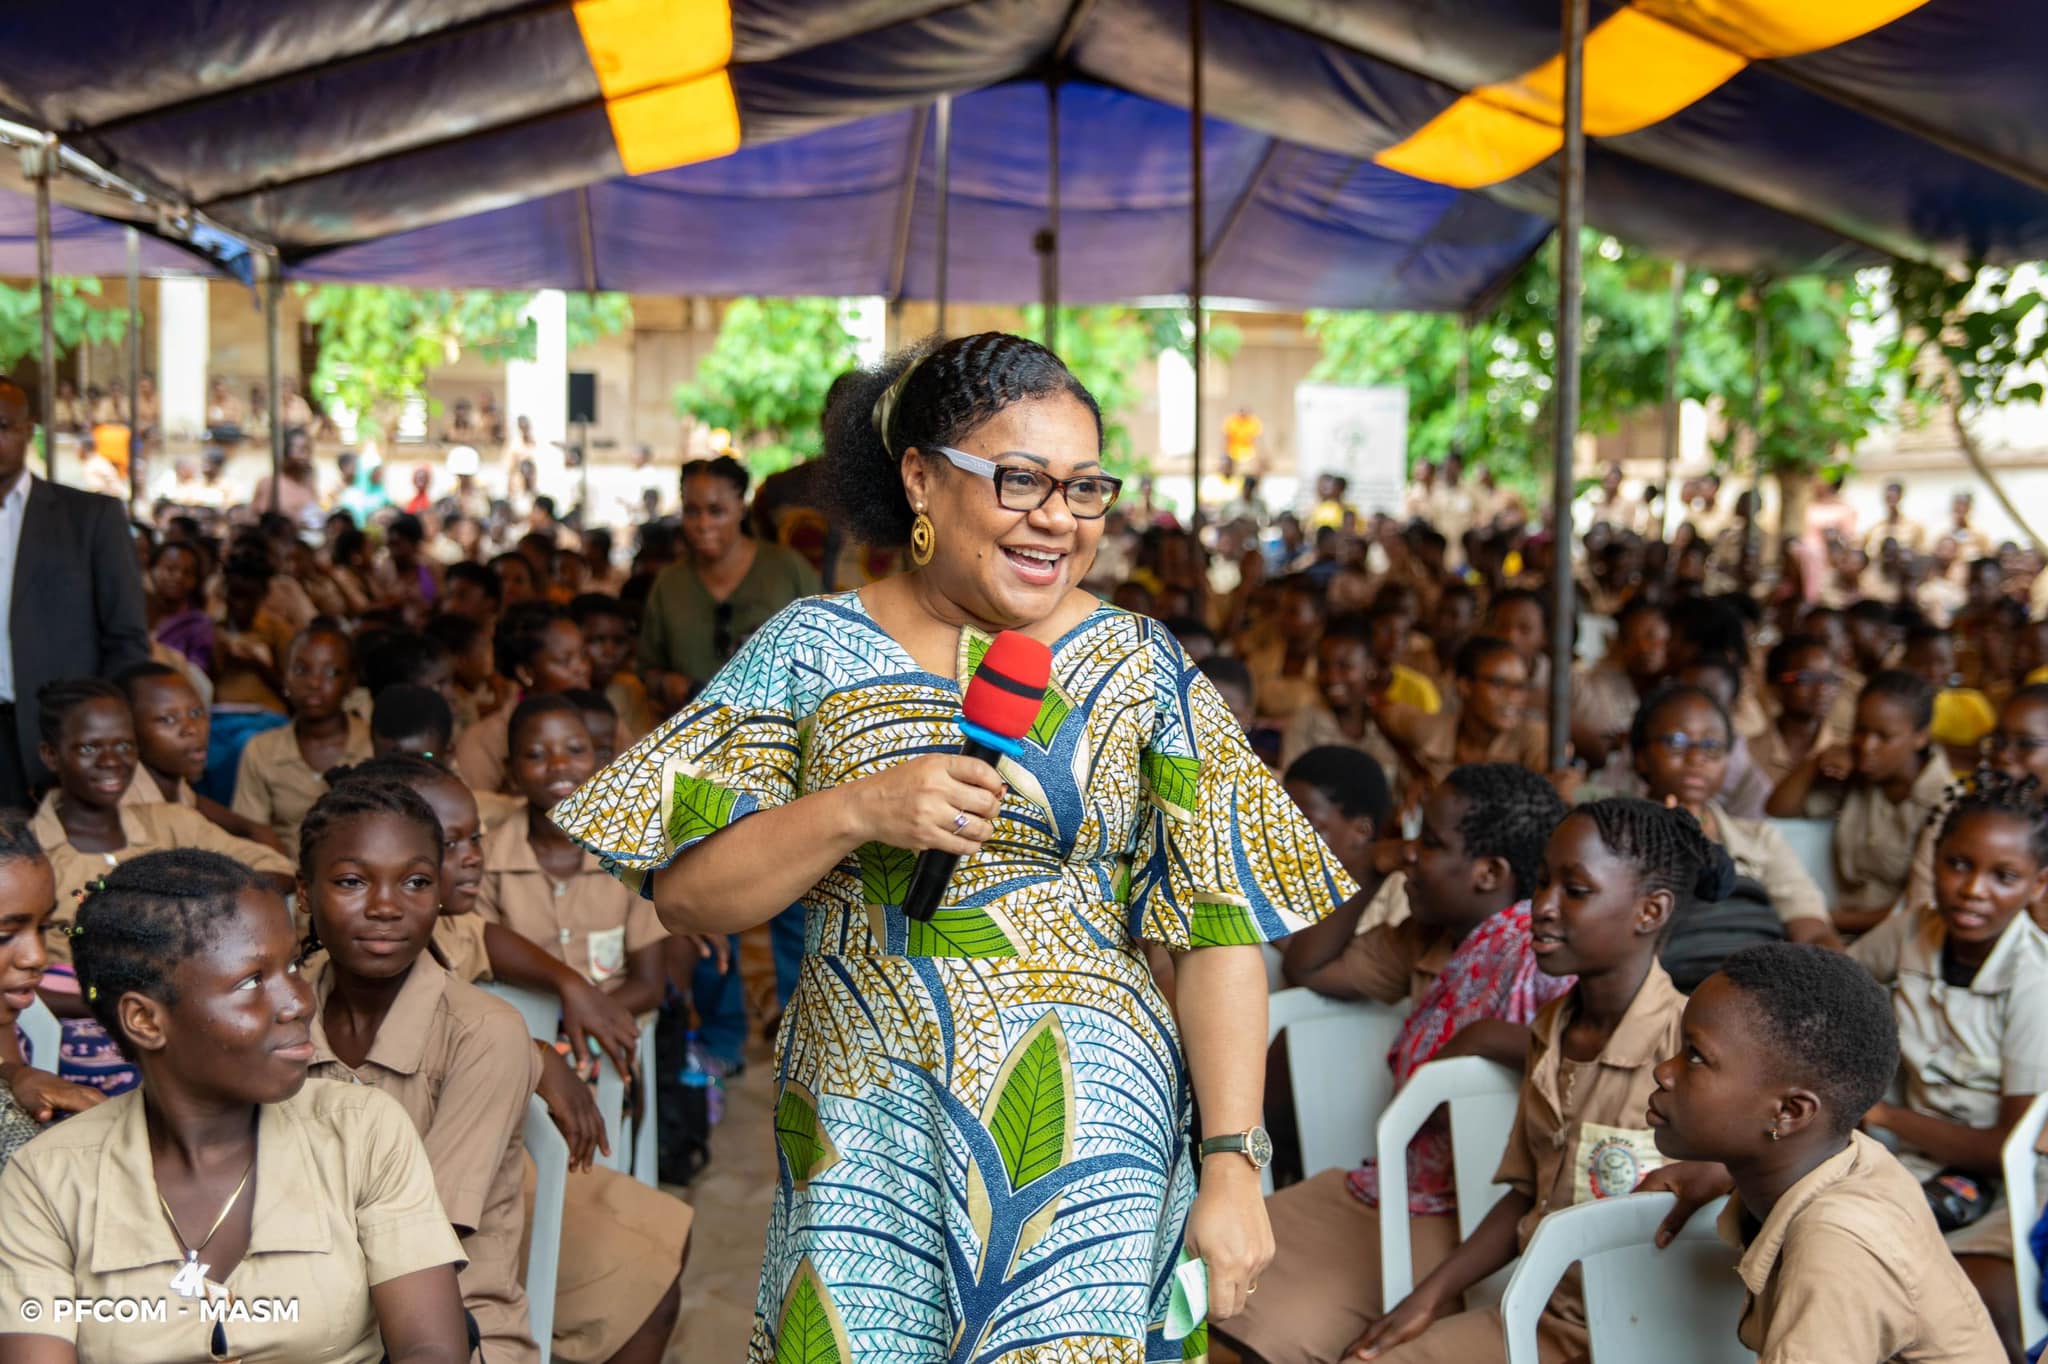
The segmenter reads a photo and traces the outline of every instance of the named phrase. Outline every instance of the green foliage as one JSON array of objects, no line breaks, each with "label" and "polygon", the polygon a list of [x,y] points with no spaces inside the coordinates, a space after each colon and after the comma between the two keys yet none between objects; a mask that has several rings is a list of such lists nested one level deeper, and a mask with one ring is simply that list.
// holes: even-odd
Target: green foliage
[{"label": "green foliage", "polygon": [[[102,344],[125,338],[128,317],[127,308],[94,306],[102,291],[98,278],[57,277],[52,279],[54,351],[58,358],[80,345]],[[41,311],[39,290],[33,285],[21,289],[0,284],[0,372],[11,368],[23,359],[39,357],[41,345]]]},{"label": "green foliage", "polygon": [[1893,263],[1883,291],[1900,324],[1885,359],[1903,377],[1907,402],[1951,401],[1966,414],[2011,403],[2043,401],[2044,389],[2034,368],[2048,353],[2048,303],[2038,289],[2038,275],[1985,266],[1957,277],[1928,265],[1899,261]]},{"label": "green foliage", "polygon": [[[1552,443],[1551,390],[1556,354],[1557,254],[1554,245],[1530,258],[1490,312],[1463,328],[1455,315],[1311,311],[1307,323],[1325,352],[1310,378],[1344,384],[1406,383],[1410,393],[1409,455],[1436,460],[1458,448],[1509,485],[1532,490],[1549,468]],[[1768,470],[1817,468],[1837,459],[1867,433],[1879,417],[1883,378],[1855,362],[1849,324],[1870,314],[1866,285],[1798,278],[1768,284],[1760,294],[1767,328],[1763,420],[1756,451]],[[1663,403],[1672,314],[1670,265],[1590,230],[1584,237],[1581,431],[1608,432],[1630,413]],[[1686,278],[1680,302],[1684,326],[1676,381],[1679,398],[1723,402],[1732,426],[1747,422],[1754,388],[1752,350],[1759,294],[1746,280],[1694,272]],[[1460,351],[1469,362],[1469,391],[1462,407],[1456,398]],[[1736,448],[1732,435],[1717,448],[1725,461]]]},{"label": "green foliage", "polygon": [[[1755,420],[1753,455],[1756,467],[1770,473],[1813,473],[1842,463],[1884,416],[1885,384],[1878,368],[1858,361],[1851,339],[1850,324],[1871,320],[1875,303],[1867,281],[1802,276],[1757,285],[1723,287],[1710,324],[1732,352],[1718,386],[1730,421],[1714,445],[1721,462],[1732,464],[1745,444],[1742,430]],[[1765,329],[1760,403],[1754,349],[1759,317]]]},{"label": "green foliage", "polygon": [[820,298],[770,299],[743,298],[732,303],[725,314],[716,343],[700,365],[696,382],[679,386],[674,395],[675,410],[708,426],[727,428],[757,474],[775,472],[815,455],[822,445],[821,417],[828,388],[834,379],[857,362],[855,338],[842,322],[840,301]]},{"label": "green foliage", "polygon": [[[388,429],[405,400],[421,393],[433,369],[454,363],[466,349],[493,362],[532,359],[538,332],[532,320],[520,316],[534,295],[525,292],[414,290],[377,285],[324,285],[301,288],[307,318],[317,332],[319,359],[311,384],[316,395],[340,402],[372,428]],[[631,324],[630,299],[620,294],[569,294],[567,300],[566,340],[572,350],[622,330]]]}]

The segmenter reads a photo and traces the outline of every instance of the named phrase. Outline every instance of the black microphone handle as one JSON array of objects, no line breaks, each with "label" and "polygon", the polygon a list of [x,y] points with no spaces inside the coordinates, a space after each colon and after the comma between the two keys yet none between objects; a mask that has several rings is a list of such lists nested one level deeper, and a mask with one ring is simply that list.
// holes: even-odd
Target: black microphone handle
[{"label": "black microphone handle", "polygon": [[[929,848],[919,855],[902,907],[906,918],[929,922],[938,907],[959,860],[960,855]],[[1005,754],[969,737],[959,751],[962,756],[972,758],[994,766]]]}]

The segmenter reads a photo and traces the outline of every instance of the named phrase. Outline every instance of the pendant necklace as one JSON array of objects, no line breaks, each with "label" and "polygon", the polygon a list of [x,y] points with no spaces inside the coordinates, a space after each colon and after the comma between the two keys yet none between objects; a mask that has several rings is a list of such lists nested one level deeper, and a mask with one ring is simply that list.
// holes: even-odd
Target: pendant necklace
[{"label": "pendant necklace", "polygon": [[185,1258],[169,1286],[184,1297],[204,1297],[206,1275],[211,1266],[199,1261],[198,1257],[218,1232],[246,1190],[254,1173],[255,1159],[253,1153],[248,1167],[204,1236],[196,1246],[187,1243],[160,1188],[158,1192],[159,1205],[180,1247],[184,1250]]}]

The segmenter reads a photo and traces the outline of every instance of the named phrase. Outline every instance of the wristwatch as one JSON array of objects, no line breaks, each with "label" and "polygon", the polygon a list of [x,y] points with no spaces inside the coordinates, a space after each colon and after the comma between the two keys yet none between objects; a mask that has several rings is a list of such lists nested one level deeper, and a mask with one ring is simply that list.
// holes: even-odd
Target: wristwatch
[{"label": "wristwatch", "polygon": [[1269,1135],[1263,1126],[1255,1125],[1245,1132],[1211,1138],[1200,1143],[1198,1150],[1204,1161],[1212,1155],[1224,1153],[1241,1153],[1256,1169],[1263,1170],[1270,1164],[1273,1154],[1273,1146]]}]

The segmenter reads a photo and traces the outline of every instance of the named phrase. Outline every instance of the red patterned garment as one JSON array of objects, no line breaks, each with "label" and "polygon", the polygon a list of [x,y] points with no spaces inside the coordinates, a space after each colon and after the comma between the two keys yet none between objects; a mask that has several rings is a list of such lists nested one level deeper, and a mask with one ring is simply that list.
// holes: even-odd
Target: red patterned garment
[{"label": "red patterned garment", "polygon": [[[1547,1003],[1571,990],[1576,977],[1554,977],[1541,973],[1530,950],[1530,903],[1526,900],[1501,910],[1472,931],[1457,947],[1436,981],[1412,1009],[1386,1059],[1398,1089],[1466,1025],[1489,1018],[1526,1026]],[[1433,1118],[1417,1133],[1408,1150],[1410,1215],[1442,1215],[1455,1211],[1455,1185],[1449,1129],[1441,1118]],[[1352,1194],[1370,1206],[1379,1205],[1377,1166],[1370,1158],[1347,1177]]]}]

